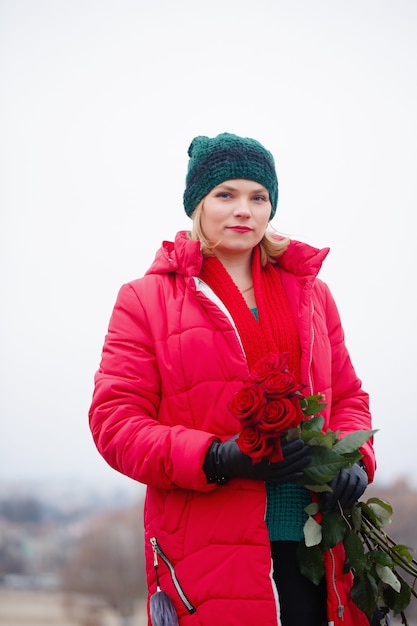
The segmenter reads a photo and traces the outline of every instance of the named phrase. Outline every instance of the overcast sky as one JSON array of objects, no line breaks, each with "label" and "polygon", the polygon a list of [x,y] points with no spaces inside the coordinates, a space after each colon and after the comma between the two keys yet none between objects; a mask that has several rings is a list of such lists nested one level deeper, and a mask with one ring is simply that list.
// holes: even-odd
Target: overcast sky
[{"label": "overcast sky", "polygon": [[417,268],[416,222],[417,186],[417,4],[412,0],[250,0],[0,0],[0,298],[0,476],[3,480],[82,479],[104,485],[125,484],[127,480],[108,467],[95,449],[88,427],[87,414],[108,321],[120,285],[145,273],[160,242],[191,225],[181,206],[189,143],[196,134],[214,135],[226,131],[257,138],[276,155],[280,195],[274,227],[296,239],[332,248],[321,273],[337,300],[354,366],[371,396],[380,482],[406,477],[415,485],[417,412],[414,396],[417,373],[415,272]]}]

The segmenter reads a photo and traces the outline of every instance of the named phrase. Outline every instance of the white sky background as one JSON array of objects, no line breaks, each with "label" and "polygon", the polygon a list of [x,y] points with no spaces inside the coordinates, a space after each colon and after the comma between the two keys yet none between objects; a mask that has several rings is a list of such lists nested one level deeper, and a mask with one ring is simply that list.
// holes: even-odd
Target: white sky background
[{"label": "white sky background", "polygon": [[112,0],[1,0],[0,5],[0,300],[0,475],[3,480],[68,479],[80,478],[108,486],[129,481],[109,468],[96,451],[88,429],[87,414],[108,320],[120,285],[145,273],[162,239],[172,239],[176,231],[190,226],[181,204],[189,143],[196,134],[214,135],[226,131],[257,138],[276,155],[280,192],[275,228],[297,239],[332,248],[321,273],[337,300],[354,366],[371,396],[380,482],[406,477],[416,485],[416,332],[417,306],[415,297],[417,168],[417,4],[412,0],[251,0]]}]

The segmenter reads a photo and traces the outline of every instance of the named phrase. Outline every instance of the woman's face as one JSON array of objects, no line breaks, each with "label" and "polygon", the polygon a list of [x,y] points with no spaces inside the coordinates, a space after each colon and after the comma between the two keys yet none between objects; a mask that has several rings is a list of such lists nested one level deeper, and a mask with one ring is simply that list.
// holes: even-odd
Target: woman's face
[{"label": "woman's face", "polygon": [[215,250],[216,256],[227,255],[233,255],[250,252],[262,239],[267,228],[272,208],[267,189],[257,182],[241,179],[226,180],[211,190],[204,199],[201,217],[201,228],[207,240],[212,244],[217,244]]}]

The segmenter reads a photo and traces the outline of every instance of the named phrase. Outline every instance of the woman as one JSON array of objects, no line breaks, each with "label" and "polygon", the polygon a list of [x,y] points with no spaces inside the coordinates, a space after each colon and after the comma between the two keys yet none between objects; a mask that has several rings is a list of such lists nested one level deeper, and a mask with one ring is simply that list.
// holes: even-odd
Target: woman
[{"label": "woman", "polygon": [[[121,287],[109,326],[90,410],[90,425],[98,450],[113,468],[147,485],[144,516],[147,575],[150,596],[160,588],[172,599],[181,626],[255,626],[321,626],[326,623],[359,626],[369,623],[350,598],[351,575],[343,570],[344,555],[342,545],[325,554],[326,581],[315,587],[299,573],[294,552],[303,534],[304,508],[311,500],[308,490],[295,483],[309,461],[308,448],[298,441],[283,446],[283,461],[254,463],[236,444],[238,423],[228,406],[258,360],[270,353],[287,353],[292,374],[312,393],[322,392],[326,396],[325,427],[345,433],[372,427],[367,398],[349,358],[337,309],[327,286],[315,277],[329,250],[319,250],[302,243],[272,236],[267,228],[277,209],[278,185],[273,156],[258,141],[225,133],[214,138],[196,137],[191,144],[183,207],[193,223],[191,232],[178,232],[174,242],[164,242],[146,276]],[[343,471],[333,480],[328,506],[350,506],[362,494],[376,467],[370,441],[363,446],[363,464]]]}]

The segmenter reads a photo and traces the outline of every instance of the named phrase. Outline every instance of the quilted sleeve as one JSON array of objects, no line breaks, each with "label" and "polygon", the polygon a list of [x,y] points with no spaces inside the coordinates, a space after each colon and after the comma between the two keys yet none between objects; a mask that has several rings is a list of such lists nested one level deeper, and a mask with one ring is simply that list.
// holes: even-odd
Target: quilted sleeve
[{"label": "quilted sleeve", "polygon": [[[361,381],[358,377],[352,364],[348,350],[346,346],[344,334],[338,310],[331,292],[325,283],[319,282],[319,286],[326,316],[326,321],[331,350],[331,367],[332,401],[329,427],[333,430],[340,430],[343,435],[359,429],[372,430],[372,420],[369,408],[369,395],[363,390]],[[361,449],[368,474],[369,481],[373,480],[376,465],[373,447],[373,438],[370,438]]]},{"label": "quilted sleeve", "polygon": [[100,366],[95,376],[93,397],[89,413],[89,422],[93,438],[98,450],[111,467],[137,481],[163,489],[183,488],[209,492],[216,487],[207,483],[202,467],[206,451],[215,437],[209,433],[180,426],[170,426],[159,423],[158,416],[161,394],[161,383],[146,311],[132,285],[127,283],[120,290],[113,310],[104,344]]}]

